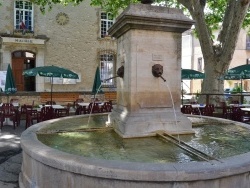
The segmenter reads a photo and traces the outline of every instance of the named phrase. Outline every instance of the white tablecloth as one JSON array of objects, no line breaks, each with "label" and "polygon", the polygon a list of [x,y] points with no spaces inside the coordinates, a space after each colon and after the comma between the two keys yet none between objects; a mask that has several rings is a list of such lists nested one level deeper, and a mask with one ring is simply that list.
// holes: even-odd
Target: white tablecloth
[{"label": "white tablecloth", "polygon": [[47,107],[52,106],[52,108],[57,109],[63,109],[65,108],[61,105],[39,105],[39,108],[42,108],[43,106]]}]

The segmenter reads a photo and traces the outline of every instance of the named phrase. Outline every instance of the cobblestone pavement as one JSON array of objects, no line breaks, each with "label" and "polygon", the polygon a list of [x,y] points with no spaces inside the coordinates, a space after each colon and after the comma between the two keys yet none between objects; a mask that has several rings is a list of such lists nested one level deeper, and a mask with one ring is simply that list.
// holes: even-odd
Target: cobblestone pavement
[{"label": "cobblestone pavement", "polygon": [[13,126],[7,126],[7,125],[3,127],[1,132],[0,133],[0,188],[19,188],[18,181],[19,174],[21,170],[22,157],[21,153],[20,140],[21,133],[25,130],[24,121],[22,120],[20,126],[13,130]]}]

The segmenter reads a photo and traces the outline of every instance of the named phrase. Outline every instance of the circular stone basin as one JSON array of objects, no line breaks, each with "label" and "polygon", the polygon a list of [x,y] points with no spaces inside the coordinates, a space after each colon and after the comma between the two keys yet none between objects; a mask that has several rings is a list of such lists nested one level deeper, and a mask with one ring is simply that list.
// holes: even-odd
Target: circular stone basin
[{"label": "circular stone basin", "polygon": [[[21,145],[23,149],[23,158],[22,169],[19,179],[20,187],[52,187],[53,184],[57,187],[124,187],[188,187],[192,188],[199,187],[248,187],[250,183],[249,177],[250,167],[250,154],[248,144],[250,139],[249,134],[249,125],[234,122],[235,129],[231,128],[221,129],[226,126],[225,123],[232,124],[232,121],[212,118],[205,118],[211,122],[216,122],[221,121],[218,133],[226,130],[227,135],[232,135],[232,141],[228,142],[229,137],[222,135],[220,141],[216,141],[217,137],[213,131],[208,132],[205,139],[211,147],[207,147],[199,142],[194,141],[200,138],[193,135],[189,136],[180,136],[180,138],[190,145],[202,150],[210,155],[214,155],[219,160],[202,161],[197,158],[189,155],[177,147],[163,146],[161,143],[166,142],[155,138],[137,138],[134,142],[138,144],[133,148],[135,149],[128,152],[127,147],[133,144],[129,138],[122,141],[117,141],[112,139],[122,139],[103,129],[93,136],[93,131],[74,134],[70,133],[49,134],[58,130],[69,130],[86,128],[88,123],[88,117],[84,116],[78,116],[76,117],[69,117],[42,122],[31,127],[22,134],[21,141]],[[103,126],[103,122],[106,120],[105,116],[92,116],[89,127]],[[204,124],[204,127],[208,125],[203,118],[193,116],[191,119],[197,125]],[[59,143],[65,142],[70,151],[64,152],[64,148]],[[196,134],[203,131],[200,126],[194,127]],[[102,134],[109,134],[114,136],[101,140]],[[50,147],[42,143],[50,145],[51,141],[49,138],[56,136],[53,143]],[[173,148],[179,152],[177,155],[170,152]],[[123,154],[127,152],[130,155],[113,156],[118,153]],[[160,143],[159,152],[162,151],[159,157],[156,149]],[[98,151],[97,145],[101,145],[99,152],[95,152],[94,147]],[[148,153],[154,156],[153,159],[147,157]],[[88,138],[94,138],[94,142],[89,142]],[[117,146],[105,148],[113,143]],[[165,156],[170,156],[170,160],[165,158]],[[137,154],[134,158],[132,157],[133,153]],[[236,150],[236,155],[231,152]],[[193,140],[189,137],[196,137]],[[76,149],[71,149],[73,145]],[[88,146],[93,149],[88,150]],[[141,148],[144,152],[139,152]],[[238,140],[240,137],[242,141]]]}]

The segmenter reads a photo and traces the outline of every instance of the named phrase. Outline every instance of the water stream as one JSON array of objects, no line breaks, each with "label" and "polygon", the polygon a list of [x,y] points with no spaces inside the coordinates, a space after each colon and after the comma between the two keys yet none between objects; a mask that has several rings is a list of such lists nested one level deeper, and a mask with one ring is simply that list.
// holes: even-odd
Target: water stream
[{"label": "water stream", "polygon": [[94,97],[92,104],[89,116],[88,125],[92,114],[92,113],[94,105],[94,104],[96,101],[96,96],[99,92],[102,86],[100,83],[99,89],[98,87],[96,94],[95,92]]},{"label": "water stream", "polygon": [[[175,119],[175,123],[177,127],[178,126],[177,117],[175,109],[175,106],[173,98],[172,93],[170,89],[168,84],[166,84],[167,86],[167,88],[169,92],[171,97],[171,103],[172,101],[173,110]],[[179,134],[178,135],[178,139],[180,143],[180,141]]]}]

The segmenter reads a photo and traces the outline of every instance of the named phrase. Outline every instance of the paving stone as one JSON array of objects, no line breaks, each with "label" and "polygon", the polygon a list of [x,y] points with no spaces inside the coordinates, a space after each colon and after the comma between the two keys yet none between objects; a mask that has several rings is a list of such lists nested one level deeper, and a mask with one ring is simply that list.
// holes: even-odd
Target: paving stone
[{"label": "paving stone", "polygon": [[18,180],[18,176],[19,174],[10,173],[4,170],[2,171],[0,171],[0,181],[5,182],[9,182],[10,183],[19,181]]},{"label": "paving stone", "polygon": [[8,161],[15,163],[20,163],[21,165],[22,161],[22,154],[20,149],[20,153],[10,158]]},{"label": "paving stone", "polygon": [[5,126],[0,132],[0,188],[19,188],[18,180],[20,171],[21,171],[22,156],[20,142],[20,138],[21,134],[25,129],[25,122],[21,120],[21,125],[14,130],[13,127],[11,127]]},{"label": "paving stone", "polygon": [[0,187],[3,188],[19,188],[18,184],[16,183],[9,183],[1,182],[0,180]]},{"label": "paving stone", "polygon": [[10,173],[17,174],[17,176],[20,172],[21,168],[21,163],[14,163],[10,162],[6,162],[2,165],[1,165],[5,171]]}]

